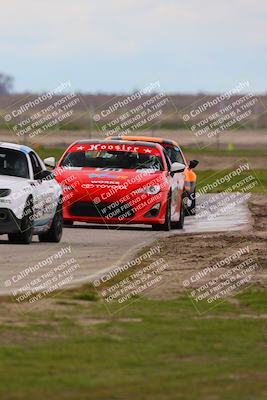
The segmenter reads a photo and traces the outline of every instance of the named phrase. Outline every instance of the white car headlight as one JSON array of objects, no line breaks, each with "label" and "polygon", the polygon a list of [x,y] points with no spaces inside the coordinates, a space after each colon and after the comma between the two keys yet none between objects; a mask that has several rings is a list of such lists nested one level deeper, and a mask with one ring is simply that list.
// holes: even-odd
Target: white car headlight
[{"label": "white car headlight", "polygon": [[1,198],[9,196],[11,194],[11,190],[9,189],[0,189],[0,196]]},{"label": "white car headlight", "polygon": [[147,193],[153,195],[157,194],[159,193],[161,189],[160,185],[156,184],[157,185],[145,186],[134,191],[136,193]]}]

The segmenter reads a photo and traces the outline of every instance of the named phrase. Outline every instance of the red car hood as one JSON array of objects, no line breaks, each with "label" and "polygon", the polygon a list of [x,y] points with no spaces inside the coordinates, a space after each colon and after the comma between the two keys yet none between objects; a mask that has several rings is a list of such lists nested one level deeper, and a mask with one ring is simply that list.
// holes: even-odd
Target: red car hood
[{"label": "red car hood", "polygon": [[[88,191],[90,194],[95,193],[114,192],[110,199],[113,197],[118,198],[118,194],[119,192],[121,197],[124,193],[128,193],[141,187],[150,184],[159,184],[166,183],[166,171],[160,171],[136,170],[115,170],[100,168],[85,168],[63,169],[59,168],[55,170],[55,174],[57,181],[61,184],[74,187],[78,191]],[[116,186],[118,190],[114,189]]]}]

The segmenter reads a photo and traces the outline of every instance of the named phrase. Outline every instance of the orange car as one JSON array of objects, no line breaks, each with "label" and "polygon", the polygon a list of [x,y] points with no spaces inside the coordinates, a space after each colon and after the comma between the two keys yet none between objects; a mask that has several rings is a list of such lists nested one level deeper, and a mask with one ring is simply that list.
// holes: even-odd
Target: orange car
[{"label": "orange car", "polygon": [[157,137],[133,136],[124,136],[120,137],[116,136],[117,137],[110,137],[107,139],[116,140],[139,141],[158,143],[165,149],[165,153],[169,158],[172,163],[177,162],[185,164],[186,168],[184,172],[185,176],[185,196],[184,200],[185,210],[185,215],[195,215],[196,211],[196,188],[197,176],[193,169],[198,165],[199,161],[195,160],[192,160],[188,163],[179,145],[173,140],[165,139]]}]

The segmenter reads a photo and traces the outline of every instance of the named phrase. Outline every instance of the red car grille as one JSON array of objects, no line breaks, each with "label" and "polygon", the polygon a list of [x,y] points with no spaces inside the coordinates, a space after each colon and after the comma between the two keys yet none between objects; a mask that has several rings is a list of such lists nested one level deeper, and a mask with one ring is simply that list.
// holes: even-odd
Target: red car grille
[{"label": "red car grille", "polygon": [[86,202],[80,201],[71,205],[70,210],[71,215],[75,216],[86,217],[98,217],[110,219],[111,218],[120,218],[118,217],[130,218],[134,216],[135,212],[133,208],[127,203],[119,203],[101,202],[97,204],[90,202]]}]

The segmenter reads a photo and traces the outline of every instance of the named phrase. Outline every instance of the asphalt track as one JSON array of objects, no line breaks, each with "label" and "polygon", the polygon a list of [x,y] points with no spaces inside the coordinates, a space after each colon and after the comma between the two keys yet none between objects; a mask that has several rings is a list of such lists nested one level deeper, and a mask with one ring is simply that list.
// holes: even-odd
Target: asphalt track
[{"label": "asphalt track", "polygon": [[[235,194],[230,195],[222,194],[221,198],[225,204],[231,204],[230,209],[220,208],[216,210],[216,215],[211,217],[211,206],[214,202],[213,195],[202,196],[197,203],[202,203],[197,217],[186,217],[184,230],[174,230],[170,232],[153,232],[149,226],[134,225],[114,226],[83,224],[76,224],[72,227],[65,228],[62,241],[58,244],[39,243],[36,236],[30,246],[9,244],[6,235],[1,236],[0,245],[0,295],[10,295],[12,290],[24,287],[27,283],[36,279],[42,274],[48,273],[55,263],[51,258],[63,249],[68,253],[60,260],[74,258],[78,267],[73,273],[71,282],[63,286],[77,286],[92,281],[105,272],[128,261],[144,246],[155,241],[159,238],[171,235],[180,235],[186,233],[198,233],[240,230],[249,227],[250,221],[250,215],[246,201],[235,204]],[[43,259],[46,263],[52,260],[54,264],[47,264],[25,276],[24,271],[30,266],[40,265]],[[20,275],[22,271],[24,275]]]}]

